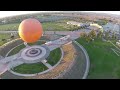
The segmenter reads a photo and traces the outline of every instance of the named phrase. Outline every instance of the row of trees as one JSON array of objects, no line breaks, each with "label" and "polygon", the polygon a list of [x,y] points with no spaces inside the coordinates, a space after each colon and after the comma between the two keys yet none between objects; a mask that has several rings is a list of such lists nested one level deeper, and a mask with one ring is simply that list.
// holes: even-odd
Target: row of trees
[{"label": "row of trees", "polygon": [[108,23],[110,21],[106,19],[100,19],[96,21],[93,22],[100,24],[98,25],[104,25]]},{"label": "row of trees", "polygon": [[109,29],[109,31],[105,31],[103,34],[103,38],[107,40],[112,39],[118,39],[118,37],[114,31],[112,33]]},{"label": "row of trees", "polygon": [[[19,23],[23,20],[27,18],[37,18],[35,19],[39,18],[39,15],[41,18],[42,14],[40,13],[35,13],[37,14],[32,14],[20,15],[8,17],[2,18],[0,20],[0,24],[4,24],[15,23]],[[49,14],[44,14],[44,16],[49,16]]]},{"label": "row of trees", "polygon": [[97,38],[101,39],[99,38],[107,40],[113,39],[116,40],[119,38],[115,33],[116,32],[112,32],[112,34],[110,31],[106,31],[102,32],[101,31],[97,32],[95,30],[91,30],[88,34],[86,32],[82,32],[80,35],[80,37],[84,38],[89,44],[90,41],[94,41],[95,38]]},{"label": "row of trees", "polygon": [[61,16],[53,16],[50,14],[44,14],[38,13],[36,14],[32,14],[20,15],[9,17],[1,18],[0,21],[1,26],[3,24],[7,24],[11,23],[9,24],[14,23],[19,23],[25,19],[30,18],[35,18],[41,21],[42,22],[48,22],[52,21],[50,22],[55,21],[68,18],[69,17]]},{"label": "row of trees", "polygon": [[80,37],[84,38],[87,42],[93,41],[97,36],[96,32],[97,31],[93,30],[87,34],[86,32],[82,32],[80,35]]}]

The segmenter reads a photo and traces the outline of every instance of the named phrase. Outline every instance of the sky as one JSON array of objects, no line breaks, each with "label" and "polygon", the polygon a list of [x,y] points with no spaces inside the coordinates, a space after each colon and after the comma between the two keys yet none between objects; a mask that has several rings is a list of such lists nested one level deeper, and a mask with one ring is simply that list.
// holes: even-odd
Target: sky
[{"label": "sky", "polygon": [[[9,16],[19,15],[32,13],[45,12],[61,12],[59,11],[0,11],[0,18],[4,17]],[[120,15],[120,11],[82,11],[85,12],[90,12],[103,13],[107,13]]]}]

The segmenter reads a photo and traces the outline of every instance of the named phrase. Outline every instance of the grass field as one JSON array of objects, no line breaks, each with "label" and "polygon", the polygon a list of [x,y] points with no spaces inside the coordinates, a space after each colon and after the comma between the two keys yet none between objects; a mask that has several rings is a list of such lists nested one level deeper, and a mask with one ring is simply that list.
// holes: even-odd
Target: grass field
[{"label": "grass field", "polygon": [[[51,31],[51,30],[55,31],[59,31],[70,30],[75,30],[79,28],[79,27],[71,25],[67,25],[67,21],[69,20],[59,20],[61,21],[48,22],[42,23],[43,29],[43,30],[47,31],[45,30]],[[0,31],[9,31],[18,30],[19,24],[21,23],[16,23],[14,24],[10,24],[0,25]]]},{"label": "grass field", "polygon": [[44,71],[48,69],[44,64],[40,63],[36,63],[34,64],[23,64],[18,66],[14,68],[13,67],[13,71],[23,74],[31,74],[38,73]]},{"label": "grass field", "polygon": [[11,31],[18,30],[18,28],[20,23],[16,23],[14,24],[10,24],[0,25],[0,31]]},{"label": "grass field", "polygon": [[10,34],[0,34],[0,46],[8,42],[6,41],[8,40],[2,41],[2,39],[7,39],[11,37]]},{"label": "grass field", "polygon": [[66,24],[66,22],[48,22],[41,24],[43,25],[43,29],[49,31],[51,30],[56,31],[66,31],[79,29],[77,26],[69,25]]},{"label": "grass field", "polygon": [[45,43],[47,41],[37,41],[39,42],[32,43],[28,43],[29,46],[36,45],[40,45]]},{"label": "grass field", "polygon": [[5,39],[10,38],[10,34],[0,34],[0,40],[3,39]]},{"label": "grass field", "polygon": [[8,55],[9,56],[16,54],[21,50],[26,47],[25,46],[24,44],[21,45],[13,49]]},{"label": "grass field", "polygon": [[47,59],[49,64],[53,66],[56,64],[58,64],[56,63],[60,60],[61,56],[61,52],[60,48],[58,48],[50,52],[50,54]]},{"label": "grass field", "polygon": [[99,78],[103,79],[116,78],[120,78],[120,57],[115,54],[110,48],[116,48],[113,45],[107,42],[103,42],[103,41],[98,39],[93,42],[88,43],[83,39],[77,39],[77,40],[80,44],[84,46],[84,47],[87,51],[90,58],[90,71],[88,77],[90,79],[101,79]]}]

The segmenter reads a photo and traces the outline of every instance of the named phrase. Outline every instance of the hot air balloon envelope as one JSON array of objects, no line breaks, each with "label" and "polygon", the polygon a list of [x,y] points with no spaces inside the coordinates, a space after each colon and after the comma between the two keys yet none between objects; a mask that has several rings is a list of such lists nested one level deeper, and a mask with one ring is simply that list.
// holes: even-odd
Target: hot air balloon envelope
[{"label": "hot air balloon envelope", "polygon": [[23,41],[29,43],[33,43],[40,39],[43,33],[42,25],[41,24],[38,20],[34,19],[33,19],[29,18],[31,19],[26,19],[21,22],[18,29],[19,31],[19,35]]}]

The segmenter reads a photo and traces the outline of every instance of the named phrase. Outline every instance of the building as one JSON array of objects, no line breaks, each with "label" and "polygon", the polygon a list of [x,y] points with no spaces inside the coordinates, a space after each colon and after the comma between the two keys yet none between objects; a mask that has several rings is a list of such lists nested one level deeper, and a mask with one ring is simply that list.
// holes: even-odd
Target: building
[{"label": "building", "polygon": [[103,32],[103,27],[97,24],[93,24],[95,23],[91,24],[90,25],[90,26],[86,28],[92,30],[99,31]]},{"label": "building", "polygon": [[8,21],[4,20],[3,19],[2,23],[6,23]]},{"label": "building", "polygon": [[87,27],[91,25],[88,23],[81,23],[74,21],[68,21],[67,24],[74,25],[80,27]]},{"label": "building", "polygon": [[90,26],[90,24],[88,23],[82,23],[84,24],[80,26],[82,27],[86,27],[85,28]]},{"label": "building", "polygon": [[120,41],[119,39],[117,43],[116,41],[116,45],[120,47]]},{"label": "building", "polygon": [[93,30],[97,30],[100,29],[94,26],[89,26],[88,29]]},{"label": "building", "polygon": [[120,47],[120,42],[116,42],[116,45]]},{"label": "building", "polygon": [[84,24],[74,21],[68,21],[67,24],[78,26],[80,26]]},{"label": "building", "polygon": [[109,30],[118,34],[120,33],[119,26],[119,24],[109,23],[105,24],[107,25],[103,25],[103,29],[106,31],[110,31]]}]

